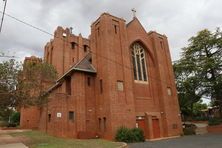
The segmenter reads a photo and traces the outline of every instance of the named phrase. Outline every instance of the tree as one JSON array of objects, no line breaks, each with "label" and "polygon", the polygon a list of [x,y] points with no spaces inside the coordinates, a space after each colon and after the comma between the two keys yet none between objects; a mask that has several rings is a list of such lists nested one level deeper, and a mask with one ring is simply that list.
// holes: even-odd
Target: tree
[{"label": "tree", "polygon": [[54,83],[56,78],[57,78],[57,73],[54,67],[51,65],[45,62],[41,62],[41,60],[37,58],[35,58],[35,60],[26,61],[23,65],[23,69],[19,75],[18,79],[18,83],[16,93],[17,100],[19,100],[19,106],[39,105],[40,106],[46,103],[47,101],[47,93],[46,95],[47,88],[50,84]]},{"label": "tree", "polygon": [[0,116],[4,119],[6,120],[15,108],[18,108],[23,106],[36,105],[42,105],[47,102],[47,98],[46,91],[48,86],[54,82],[57,76],[57,75],[56,71],[53,66],[40,60],[36,60],[24,62],[23,67],[21,63],[17,62],[14,60],[11,60],[0,63],[0,99]]},{"label": "tree", "polygon": [[21,65],[17,62],[14,60],[8,60],[10,61],[5,61],[1,63],[0,64],[0,102],[0,116],[1,116],[3,120],[7,120],[9,116],[12,112],[12,108],[15,107],[17,102],[14,96],[15,91],[17,83],[17,80],[18,74],[21,68]]},{"label": "tree", "polygon": [[191,104],[197,102],[201,98],[205,97],[206,98],[210,98],[214,103],[220,107],[220,111],[222,112],[222,53],[222,32],[218,27],[214,33],[206,29],[201,31],[197,33],[197,35],[192,37],[188,40],[189,42],[188,46],[182,49],[183,50],[181,59],[175,62],[174,68],[176,75],[177,86],[180,100],[187,100],[191,102]]}]

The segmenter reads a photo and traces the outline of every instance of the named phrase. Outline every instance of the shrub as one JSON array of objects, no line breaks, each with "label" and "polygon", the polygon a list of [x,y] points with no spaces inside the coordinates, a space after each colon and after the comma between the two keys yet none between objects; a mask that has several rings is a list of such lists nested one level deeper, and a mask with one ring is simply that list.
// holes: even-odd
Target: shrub
[{"label": "shrub", "polygon": [[20,119],[20,113],[18,112],[13,112],[11,116],[10,126],[11,125],[13,125],[12,127],[16,126],[15,125],[19,125]]},{"label": "shrub", "polygon": [[210,126],[214,125],[218,125],[222,123],[222,119],[220,118],[210,118],[208,121],[208,123]]},{"label": "shrub", "polygon": [[144,134],[143,130],[139,128],[134,128],[132,129],[133,137],[134,142],[144,142],[145,141]]},{"label": "shrub", "polygon": [[144,135],[142,129],[136,128],[131,129],[124,127],[120,127],[117,131],[115,138],[116,140],[117,141],[130,143],[133,142],[141,142],[145,140],[144,137]]}]

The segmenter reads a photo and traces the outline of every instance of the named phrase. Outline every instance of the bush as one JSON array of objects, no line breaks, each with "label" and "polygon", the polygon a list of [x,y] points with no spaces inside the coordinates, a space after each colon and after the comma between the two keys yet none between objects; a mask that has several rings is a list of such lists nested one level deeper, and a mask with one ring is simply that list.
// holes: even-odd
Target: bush
[{"label": "bush", "polygon": [[133,139],[134,141],[132,142],[144,142],[145,141],[144,134],[143,130],[139,128],[134,128],[132,129]]},{"label": "bush", "polygon": [[116,135],[115,137],[116,141],[123,142],[131,143],[132,142],[143,142],[145,140],[144,136],[143,131],[142,129],[136,128],[131,129],[124,127],[120,127],[117,131]]},{"label": "bush", "polygon": [[193,120],[200,121],[207,121],[208,119],[208,117],[204,116],[198,116],[193,118],[195,119]]},{"label": "bush", "polygon": [[13,112],[10,118],[11,122],[10,120],[10,124],[9,122],[10,127],[14,127],[18,125],[19,125],[20,121],[20,113],[18,112]]},{"label": "bush", "polygon": [[222,123],[222,119],[220,118],[210,118],[208,121],[208,123],[210,126],[214,125],[218,125]]}]

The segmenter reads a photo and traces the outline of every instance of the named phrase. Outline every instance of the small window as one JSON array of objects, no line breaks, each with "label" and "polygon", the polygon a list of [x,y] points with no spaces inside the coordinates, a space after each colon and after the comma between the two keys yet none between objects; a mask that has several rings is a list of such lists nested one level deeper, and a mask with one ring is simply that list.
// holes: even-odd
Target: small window
[{"label": "small window", "polygon": [[117,25],[114,25],[115,33],[116,35],[117,33]]},{"label": "small window", "polygon": [[124,90],[123,81],[119,81],[118,79],[117,84],[117,90],[119,91],[123,91]]},{"label": "small window", "polygon": [[87,52],[88,46],[86,45],[82,46],[84,47],[84,52]]},{"label": "small window", "polygon": [[160,41],[161,48],[164,49],[163,41]]},{"label": "small window", "polygon": [[100,34],[100,28],[97,28],[97,33],[99,37]]},{"label": "small window", "polygon": [[104,131],[106,131],[106,117],[103,118],[103,125],[104,123],[103,127],[104,125]]},{"label": "small window", "polygon": [[49,55],[50,55],[48,51],[47,53],[47,57],[46,61],[49,62]]},{"label": "small window", "polygon": [[103,82],[101,78],[100,81],[100,93],[103,93]]},{"label": "small window", "polygon": [[89,81],[91,81],[90,77],[87,77],[87,82],[88,86],[92,85],[90,84],[91,82]]},{"label": "small window", "polygon": [[70,121],[74,121],[74,112],[73,111],[69,111],[69,119]]},{"label": "small window", "polygon": [[90,58],[89,61],[92,65],[92,58]]},{"label": "small window", "polygon": [[71,49],[75,49],[76,45],[76,43],[75,42],[71,42]]},{"label": "small window", "polygon": [[167,93],[170,97],[172,95],[172,91],[170,87],[167,87]]},{"label": "small window", "polygon": [[72,62],[76,61],[75,60],[75,58],[72,58]]},{"label": "small window", "polygon": [[51,122],[51,114],[48,114],[48,122]]},{"label": "small window", "polygon": [[71,77],[70,76],[66,78],[66,93],[69,95],[71,95]]}]

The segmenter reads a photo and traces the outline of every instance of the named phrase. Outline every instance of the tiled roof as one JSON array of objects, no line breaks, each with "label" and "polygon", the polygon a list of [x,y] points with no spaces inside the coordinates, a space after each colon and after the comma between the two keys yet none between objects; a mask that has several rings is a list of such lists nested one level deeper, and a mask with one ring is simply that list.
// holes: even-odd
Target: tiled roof
[{"label": "tiled roof", "polygon": [[62,83],[65,77],[71,75],[72,72],[75,71],[79,71],[89,73],[94,73],[94,74],[96,73],[96,69],[94,67],[91,63],[91,61],[90,61],[92,56],[91,55],[90,53],[88,54],[81,60],[77,63],[73,65],[70,69],[59,78],[54,85],[49,88],[47,92],[50,92],[51,91]]}]

